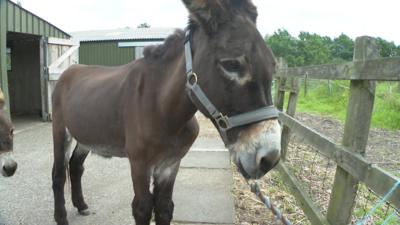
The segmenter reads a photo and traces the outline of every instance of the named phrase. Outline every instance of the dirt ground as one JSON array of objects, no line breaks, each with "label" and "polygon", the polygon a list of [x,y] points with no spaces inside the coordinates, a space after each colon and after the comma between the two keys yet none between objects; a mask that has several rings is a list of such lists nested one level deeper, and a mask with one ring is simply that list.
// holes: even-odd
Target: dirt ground
[{"label": "dirt ground", "polygon": [[[290,168],[303,184],[313,200],[319,206],[324,214],[327,208],[335,171],[336,167],[335,163],[327,160],[310,146],[306,144],[296,136],[293,136],[288,151],[288,159]],[[276,222],[272,214],[256,197],[250,190],[248,185],[239,173],[234,169],[233,175],[234,181],[234,186],[233,193],[235,200],[236,220],[236,224],[245,225],[253,225],[281,224]],[[391,131],[373,128],[370,132],[366,154],[366,158],[371,162],[400,177],[400,131]],[[310,224],[292,195],[290,195],[286,187],[279,178],[279,174],[273,170],[259,181],[262,190],[293,224],[304,225]],[[341,143],[343,131],[343,124],[339,121],[329,117],[300,113],[295,117],[300,121],[306,125],[329,138],[336,143]],[[201,126],[200,136],[207,137],[217,137],[218,133],[211,123],[201,115],[197,115]],[[356,211],[366,211],[368,207],[368,201],[374,201],[369,197],[370,193],[364,188],[368,194],[360,194],[357,201],[356,207]],[[353,221],[357,221],[358,217],[354,216]]]}]

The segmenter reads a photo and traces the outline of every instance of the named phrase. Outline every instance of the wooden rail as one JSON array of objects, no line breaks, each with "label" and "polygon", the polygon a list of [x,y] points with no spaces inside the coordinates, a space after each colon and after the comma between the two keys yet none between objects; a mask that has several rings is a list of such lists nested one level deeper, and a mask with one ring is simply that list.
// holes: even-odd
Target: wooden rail
[{"label": "wooden rail", "polygon": [[[375,95],[375,81],[400,81],[400,57],[394,58],[379,58],[378,49],[374,39],[369,37],[361,37],[356,39],[353,62],[338,64],[292,68],[288,68],[284,62],[280,62],[277,77],[275,104],[277,108],[283,111],[285,92],[290,92],[286,113],[280,113],[280,120],[283,124],[282,141],[282,162],[276,167],[300,204],[312,224],[349,225],[358,189],[358,183],[362,182],[380,196],[384,196],[395,184],[399,178],[394,176],[369,162],[364,158],[369,132]],[[337,144],[293,118],[296,110],[299,88],[299,78],[338,80],[350,80],[350,88],[349,103],[342,145]],[[287,167],[285,161],[292,132],[303,138],[308,144],[315,147],[319,153],[336,162],[337,168],[327,214],[324,216],[302,187],[297,179]],[[388,200],[392,205],[400,209],[400,190],[396,190]]]},{"label": "wooden rail", "polygon": [[395,57],[391,58],[383,58],[365,61],[358,61],[339,64],[333,64],[290,68],[284,69],[278,69],[276,76],[282,78],[303,78],[316,79],[339,80],[364,80],[387,81],[400,81],[400,57]]}]

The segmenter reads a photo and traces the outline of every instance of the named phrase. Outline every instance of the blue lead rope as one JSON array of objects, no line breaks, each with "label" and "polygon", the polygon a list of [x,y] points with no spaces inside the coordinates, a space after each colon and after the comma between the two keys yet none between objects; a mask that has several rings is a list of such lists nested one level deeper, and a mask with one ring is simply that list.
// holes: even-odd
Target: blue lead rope
[{"label": "blue lead rope", "polygon": [[251,183],[251,184],[247,181],[249,184],[251,188],[251,191],[264,203],[267,208],[271,210],[275,217],[277,221],[281,221],[283,225],[292,225],[292,224],[289,220],[284,217],[280,210],[273,205],[269,198],[261,193],[261,191],[260,187],[256,181]]},{"label": "blue lead rope", "polygon": [[[388,200],[397,189],[398,188],[400,187],[400,180],[397,181],[397,182],[383,198],[374,206],[372,210],[369,211],[369,212],[364,218],[357,222],[357,225],[364,225],[367,221],[368,219],[372,217],[373,214],[375,214],[376,210],[381,207],[384,203],[388,201]],[[387,219],[386,222],[387,223],[388,223]]]}]

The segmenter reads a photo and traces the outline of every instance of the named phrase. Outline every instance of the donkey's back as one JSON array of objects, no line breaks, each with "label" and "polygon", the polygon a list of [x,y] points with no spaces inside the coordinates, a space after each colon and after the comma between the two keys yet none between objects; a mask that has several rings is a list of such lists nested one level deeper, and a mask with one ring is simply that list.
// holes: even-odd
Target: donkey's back
[{"label": "donkey's back", "polygon": [[60,127],[66,127],[73,136],[76,139],[82,144],[100,147],[102,145],[123,147],[124,143],[124,116],[126,109],[127,92],[134,96],[135,91],[133,85],[128,85],[135,75],[135,63],[129,64],[117,67],[110,67],[79,65],[72,66],[63,73],[56,86],[53,95],[53,126]]}]

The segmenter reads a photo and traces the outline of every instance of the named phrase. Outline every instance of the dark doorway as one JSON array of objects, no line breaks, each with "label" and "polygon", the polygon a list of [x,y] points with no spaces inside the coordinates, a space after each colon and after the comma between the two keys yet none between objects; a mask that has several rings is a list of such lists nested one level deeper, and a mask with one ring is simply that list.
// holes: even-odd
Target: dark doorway
[{"label": "dark doorway", "polygon": [[9,32],[7,35],[8,73],[8,79],[10,102],[10,110],[12,118],[24,116],[41,118],[42,110],[41,83],[41,64],[40,53],[41,49],[40,44],[41,37],[32,35],[17,33],[13,33]]}]

